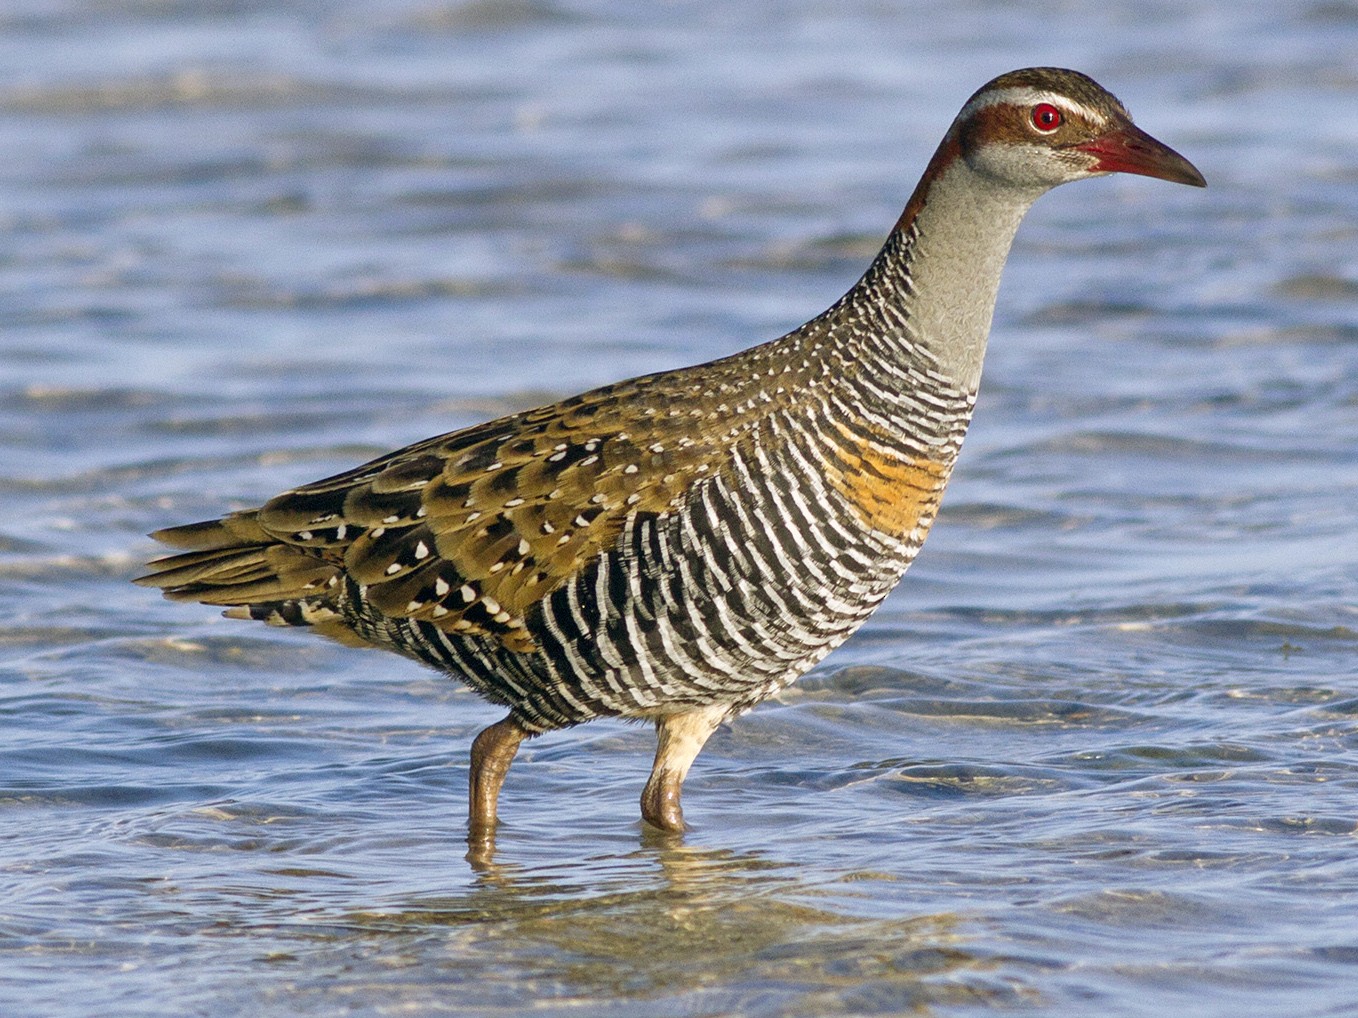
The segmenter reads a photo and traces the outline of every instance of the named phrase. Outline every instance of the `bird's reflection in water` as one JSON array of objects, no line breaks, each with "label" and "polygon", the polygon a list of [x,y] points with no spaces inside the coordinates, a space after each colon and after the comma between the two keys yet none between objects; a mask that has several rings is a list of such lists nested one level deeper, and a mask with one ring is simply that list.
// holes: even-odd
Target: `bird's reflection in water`
[{"label": "bird's reflection in water", "polygon": [[[633,851],[535,864],[482,854],[476,859],[476,882],[462,894],[408,899],[392,909],[351,916],[353,925],[366,931],[408,936],[422,944],[420,966],[458,970],[460,980],[486,980],[506,966],[536,975],[551,996],[615,1001],[717,995],[726,1009],[754,1001],[805,1000],[810,985],[836,1003],[824,1013],[841,1013],[850,998],[862,1013],[894,1013],[954,1001],[1014,1003],[1021,995],[996,971],[1004,962],[969,950],[959,918],[949,913],[886,918],[873,913],[872,881],[891,879],[886,874],[814,874],[800,862],[781,862],[760,853],[692,845],[679,836],[647,830]],[[541,845],[529,848],[541,860]]]}]

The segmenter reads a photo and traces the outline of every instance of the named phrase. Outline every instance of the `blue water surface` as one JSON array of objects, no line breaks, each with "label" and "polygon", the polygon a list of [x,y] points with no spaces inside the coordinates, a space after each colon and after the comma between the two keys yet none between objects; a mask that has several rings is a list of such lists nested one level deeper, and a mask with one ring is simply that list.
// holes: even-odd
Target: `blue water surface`
[{"label": "blue water surface", "polygon": [[[1358,6],[1347,2],[1016,0],[634,4],[608,0],[370,0],[346,2],[13,0],[0,15],[0,1014],[31,1016],[366,1015],[1353,1015],[1358,1002]],[[494,857],[464,859],[466,754],[471,737],[500,714],[452,681],[397,658],[229,620],[128,584],[154,550],[147,531],[240,508],[393,447],[624,376],[704,360],[780,334],[834,301],[867,265],[960,103],[993,74],[1032,63],[1079,67],[1120,94],[1145,128],[1190,156],[1211,182],[1207,192],[1124,176],[1065,188],[1039,202],[1020,233],[1003,286],[978,414],[934,535],[906,581],[858,636],[786,693],[715,735],[686,783],[690,833],[678,840],[642,830],[635,805],[654,745],[646,729],[604,722],[530,742],[509,777]]]}]

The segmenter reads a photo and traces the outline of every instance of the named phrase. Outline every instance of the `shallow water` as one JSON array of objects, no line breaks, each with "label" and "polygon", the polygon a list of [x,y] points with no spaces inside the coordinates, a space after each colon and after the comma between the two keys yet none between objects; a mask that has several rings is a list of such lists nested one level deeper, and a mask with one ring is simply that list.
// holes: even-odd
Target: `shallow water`
[{"label": "shallow water", "polygon": [[[1358,8],[1345,2],[624,4],[604,2],[96,3],[18,0],[0,13],[0,598],[0,816],[0,1011],[17,1015],[598,1014],[1358,1014]],[[838,296],[865,266],[960,102],[993,73],[1040,62],[1092,72],[1210,178],[1207,192],[1125,177],[1061,189],[1029,215],[1006,274],[978,417],[930,544],[882,613],[803,682],[714,737],[687,782],[688,836],[660,838],[635,820],[653,737],[641,728],[602,723],[528,744],[510,776],[494,859],[464,860],[465,755],[471,736],[498,714],[452,682],[405,662],[162,602],[127,582],[153,550],[145,531],[242,507],[400,444],[623,376],[722,355],[795,326]]]}]

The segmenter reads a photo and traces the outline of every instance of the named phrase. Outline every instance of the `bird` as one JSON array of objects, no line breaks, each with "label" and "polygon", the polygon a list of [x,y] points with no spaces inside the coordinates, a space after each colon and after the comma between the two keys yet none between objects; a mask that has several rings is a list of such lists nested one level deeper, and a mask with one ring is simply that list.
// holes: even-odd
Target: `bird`
[{"label": "bird", "polygon": [[177,552],[153,560],[137,583],[160,587],[169,599],[223,606],[228,617],[310,629],[346,644],[389,649],[459,679],[507,714],[475,736],[470,749],[468,840],[493,836],[504,777],[524,739],[606,717],[651,723],[658,733],[654,763],[641,795],[642,821],[667,833],[686,830],[680,792],[691,765],[713,731],[793,683],[857,630],[895,587],[931,530],[973,412],[1001,274],[1020,220],[1038,198],[1057,184],[1125,172],[1203,188],[1206,180],[1186,158],[1136,127],[1124,105],[1089,76],[1065,68],[1031,67],[999,75],[975,92],[960,109],[876,257],[855,284],[826,310],[781,337],[705,363],[636,377],[410,445],[333,476],[291,489],[254,508],[151,534]]}]

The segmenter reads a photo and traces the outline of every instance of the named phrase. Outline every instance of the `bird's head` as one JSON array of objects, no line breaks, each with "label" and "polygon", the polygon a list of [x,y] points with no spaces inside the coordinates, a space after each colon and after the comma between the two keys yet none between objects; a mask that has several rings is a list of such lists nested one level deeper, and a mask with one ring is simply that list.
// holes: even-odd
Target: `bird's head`
[{"label": "bird's head", "polygon": [[1014,186],[1043,189],[1083,178],[1117,172],[1132,173],[1200,187],[1205,186],[1204,177],[1187,159],[1135,126],[1128,112],[1118,99],[1086,75],[1060,68],[1028,68],[1001,75],[978,90],[963,107],[949,133],[948,142],[973,170]]}]

